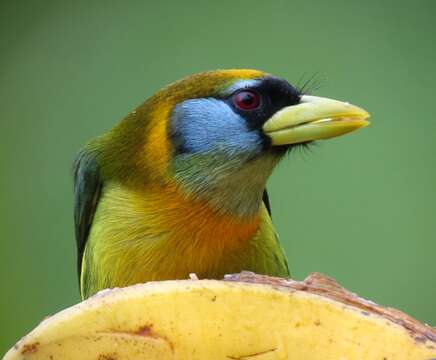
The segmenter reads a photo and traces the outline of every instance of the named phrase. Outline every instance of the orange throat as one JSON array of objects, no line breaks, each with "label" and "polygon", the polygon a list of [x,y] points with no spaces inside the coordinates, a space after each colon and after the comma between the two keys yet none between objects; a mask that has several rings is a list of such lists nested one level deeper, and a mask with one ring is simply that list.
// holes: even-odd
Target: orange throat
[{"label": "orange throat", "polygon": [[[229,249],[229,250],[238,248],[244,245],[246,241],[253,237],[259,227],[260,219],[259,214],[249,217],[241,217],[222,212],[214,209],[204,200],[189,198],[180,194],[176,186],[167,186],[157,191],[159,197],[153,196],[153,201],[147,207],[152,206],[159,209],[159,214],[155,214],[160,218],[161,228],[169,230],[170,238],[178,243],[186,241],[193,246],[200,247],[205,246],[211,251]],[[148,213],[149,209],[144,209]]]}]

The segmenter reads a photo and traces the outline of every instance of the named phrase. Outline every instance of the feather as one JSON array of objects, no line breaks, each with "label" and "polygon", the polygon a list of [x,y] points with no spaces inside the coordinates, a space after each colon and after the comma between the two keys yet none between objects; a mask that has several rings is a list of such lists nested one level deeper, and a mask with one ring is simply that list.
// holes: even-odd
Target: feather
[{"label": "feather", "polygon": [[74,216],[75,222],[75,228],[77,251],[77,268],[79,279],[79,286],[80,282],[83,255],[88,236],[92,223],[99,199],[102,187],[102,182],[99,175],[98,166],[95,157],[84,149],[78,155],[74,164],[74,188],[75,210]]}]

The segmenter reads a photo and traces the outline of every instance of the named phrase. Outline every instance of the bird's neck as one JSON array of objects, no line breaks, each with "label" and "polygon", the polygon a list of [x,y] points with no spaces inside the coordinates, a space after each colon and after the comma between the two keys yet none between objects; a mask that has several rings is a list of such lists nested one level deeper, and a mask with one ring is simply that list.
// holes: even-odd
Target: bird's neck
[{"label": "bird's neck", "polygon": [[173,165],[173,172],[180,191],[192,197],[208,203],[210,207],[218,212],[246,219],[257,215],[261,209],[263,193],[266,187],[266,183],[273,169],[279,160],[278,156],[268,155],[252,159],[235,158],[227,159],[215,155],[205,156],[191,155],[177,160]]}]

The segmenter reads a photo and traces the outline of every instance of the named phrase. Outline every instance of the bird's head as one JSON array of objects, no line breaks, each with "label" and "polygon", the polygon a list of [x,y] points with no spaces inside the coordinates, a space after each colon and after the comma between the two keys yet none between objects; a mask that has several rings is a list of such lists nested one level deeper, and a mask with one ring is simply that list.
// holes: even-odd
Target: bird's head
[{"label": "bird's head", "polygon": [[106,150],[102,152],[107,176],[117,176],[136,186],[173,183],[186,194],[206,201],[219,211],[230,212],[236,215],[249,216],[258,211],[267,180],[277,162],[291,147],[322,139],[327,139],[347,133],[367,125],[368,112],[344,102],[301,94],[297,89],[284,80],[256,70],[219,70],[192,75],[162,89],[131,113],[117,126],[102,139]]}]

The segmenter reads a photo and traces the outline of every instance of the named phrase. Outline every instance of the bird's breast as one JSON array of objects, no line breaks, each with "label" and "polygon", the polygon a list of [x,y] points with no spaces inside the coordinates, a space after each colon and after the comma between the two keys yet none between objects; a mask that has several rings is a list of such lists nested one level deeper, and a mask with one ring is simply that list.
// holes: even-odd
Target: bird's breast
[{"label": "bird's breast", "polygon": [[244,263],[244,257],[251,256],[250,242],[259,230],[260,215],[245,219],[217,212],[199,200],[190,198],[178,193],[175,187],[165,187],[134,190],[125,188],[118,184],[109,184],[103,191],[90,234],[90,265],[93,272],[103,274],[114,286],[123,286],[144,281],[185,278],[191,273],[196,273],[201,277],[219,277],[223,274],[241,270],[237,267]]}]

